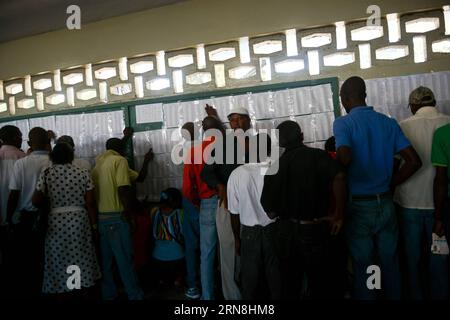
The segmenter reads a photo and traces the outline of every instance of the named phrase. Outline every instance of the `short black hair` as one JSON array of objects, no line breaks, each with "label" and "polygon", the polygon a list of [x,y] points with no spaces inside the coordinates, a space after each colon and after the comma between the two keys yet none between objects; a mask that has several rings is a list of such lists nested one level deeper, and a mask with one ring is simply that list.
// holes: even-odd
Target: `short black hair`
[{"label": "short black hair", "polygon": [[287,148],[285,147],[295,146],[301,143],[302,137],[302,131],[300,126],[297,122],[290,120],[286,120],[276,127],[279,131],[279,143],[280,147]]},{"label": "short black hair", "polygon": [[353,99],[363,101],[366,99],[366,88],[365,81],[360,77],[356,76],[352,76],[344,81],[344,83],[342,84],[340,93],[341,97],[344,97]]},{"label": "short black hair", "polygon": [[74,158],[74,152],[72,148],[66,143],[57,143],[54,147],[52,151],[49,155],[50,159],[51,160],[53,164],[65,164],[72,163],[72,162]]},{"label": "short black hair", "polygon": [[22,135],[22,134],[19,128],[15,126],[11,125],[6,125],[1,128],[0,129],[0,140],[7,144],[12,143],[14,139]]},{"label": "short black hair", "polygon": [[161,192],[160,197],[160,203],[161,205],[165,205],[171,208],[176,209],[181,209],[182,207],[182,195],[180,190],[176,188],[170,187]]},{"label": "short black hair", "polygon": [[109,150],[113,150],[121,154],[124,152],[125,148],[124,142],[121,139],[117,138],[111,138],[107,140],[106,145],[106,149]]},{"label": "short black hair", "polygon": [[73,149],[75,146],[74,141],[72,137],[67,135],[64,135],[60,137],[56,140],[56,143],[65,143],[72,147]]}]

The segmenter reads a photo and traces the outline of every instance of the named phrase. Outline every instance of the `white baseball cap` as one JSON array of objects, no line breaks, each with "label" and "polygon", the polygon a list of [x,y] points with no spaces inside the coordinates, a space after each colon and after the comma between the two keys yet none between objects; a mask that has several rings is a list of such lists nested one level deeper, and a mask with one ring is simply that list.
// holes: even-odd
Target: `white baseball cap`
[{"label": "white baseball cap", "polygon": [[228,113],[227,117],[228,117],[233,114],[236,114],[249,116],[249,113],[247,109],[243,107],[236,107],[234,108]]}]

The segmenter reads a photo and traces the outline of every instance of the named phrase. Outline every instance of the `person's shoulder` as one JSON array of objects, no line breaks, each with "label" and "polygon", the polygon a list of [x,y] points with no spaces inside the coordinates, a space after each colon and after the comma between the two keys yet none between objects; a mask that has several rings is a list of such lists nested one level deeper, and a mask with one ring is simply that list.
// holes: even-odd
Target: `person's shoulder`
[{"label": "person's shoulder", "polygon": [[335,117],[334,123],[344,123],[348,122],[350,118],[350,114],[345,114],[347,115],[342,115],[336,118]]},{"label": "person's shoulder", "polygon": [[447,124],[442,126],[435,130],[434,136],[439,138],[441,137],[445,137],[449,139],[450,139],[450,123]]}]

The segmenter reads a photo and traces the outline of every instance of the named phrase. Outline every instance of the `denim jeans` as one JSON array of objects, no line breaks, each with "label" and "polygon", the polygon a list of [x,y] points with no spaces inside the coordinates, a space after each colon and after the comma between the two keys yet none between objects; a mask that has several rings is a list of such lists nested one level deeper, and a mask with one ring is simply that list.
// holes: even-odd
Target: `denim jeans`
[{"label": "denim jeans", "polygon": [[390,299],[401,299],[401,285],[398,254],[398,224],[394,205],[391,196],[379,199],[367,201],[350,201],[348,213],[347,239],[352,260],[354,275],[353,298],[368,300],[377,298],[378,289],[369,289],[367,285],[367,280],[375,273],[368,271],[368,267],[372,265],[379,266],[381,274],[381,288],[385,298]]},{"label": "denim jeans", "polygon": [[216,214],[218,206],[218,196],[214,196],[210,198],[201,200],[199,221],[200,223],[200,262],[202,293],[202,300],[215,300],[215,290],[214,286],[215,270],[214,266],[215,262],[218,238],[216,224]]},{"label": "denim jeans", "polygon": [[[281,300],[281,275],[279,262],[275,247],[277,227],[277,222],[264,227],[260,226],[247,227],[243,225],[241,233],[241,268],[242,298],[245,300],[266,299]],[[261,293],[265,293],[261,289],[265,285],[269,288],[270,296],[262,296]]]},{"label": "denim jeans", "polygon": [[119,213],[118,215],[104,220],[99,220],[100,245],[101,257],[102,280],[101,284],[102,290],[102,296],[104,300],[111,300],[117,298],[117,291],[113,275],[113,262],[115,258],[119,273],[129,300],[143,300],[143,292],[139,286],[133,262],[133,251],[132,240],[129,225]]},{"label": "denim jeans", "polygon": [[199,265],[198,256],[200,236],[199,209],[192,204],[189,200],[183,198],[184,218],[183,229],[185,241],[185,248],[186,270],[187,271],[186,280],[187,287],[190,288],[198,287],[199,283]]},{"label": "denim jeans", "polygon": [[[430,292],[429,297],[432,299],[446,299],[448,292],[448,256],[432,254],[430,250],[432,243],[432,230],[434,222],[433,214],[435,210],[428,210],[401,208],[400,227],[406,259],[406,264],[408,284],[408,292],[411,298],[417,300],[422,299],[429,294],[425,294],[421,284],[422,272],[420,272],[420,261],[423,259],[427,261],[426,278],[429,282]],[[426,256],[421,258],[422,247],[423,242],[426,242]]]}]

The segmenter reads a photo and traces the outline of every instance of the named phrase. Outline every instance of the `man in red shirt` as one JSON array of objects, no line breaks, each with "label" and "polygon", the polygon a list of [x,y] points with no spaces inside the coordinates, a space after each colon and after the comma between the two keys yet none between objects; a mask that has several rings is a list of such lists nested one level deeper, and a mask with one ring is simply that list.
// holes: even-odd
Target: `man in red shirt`
[{"label": "man in red shirt", "polygon": [[[217,243],[216,214],[218,202],[217,192],[201,180],[200,175],[205,164],[203,153],[210,144],[214,142],[214,137],[212,136],[204,139],[201,144],[195,145],[191,148],[186,158],[184,166],[182,191],[184,199],[185,217],[189,216],[193,219],[184,218],[190,221],[187,229],[185,232],[195,231],[196,223],[194,219],[196,212],[198,215],[198,221],[200,237],[200,269],[202,292],[202,300],[212,300],[215,298],[214,289],[214,264],[215,260]],[[199,294],[196,284],[196,272],[195,251],[198,246],[198,237],[187,235],[186,242],[187,282],[188,289],[185,295],[190,298],[198,298]],[[201,124],[205,133],[210,129],[216,129],[224,132],[221,122],[215,117],[207,116]],[[184,128],[189,132],[190,124],[185,124]],[[194,135],[190,134],[191,140]]]}]

